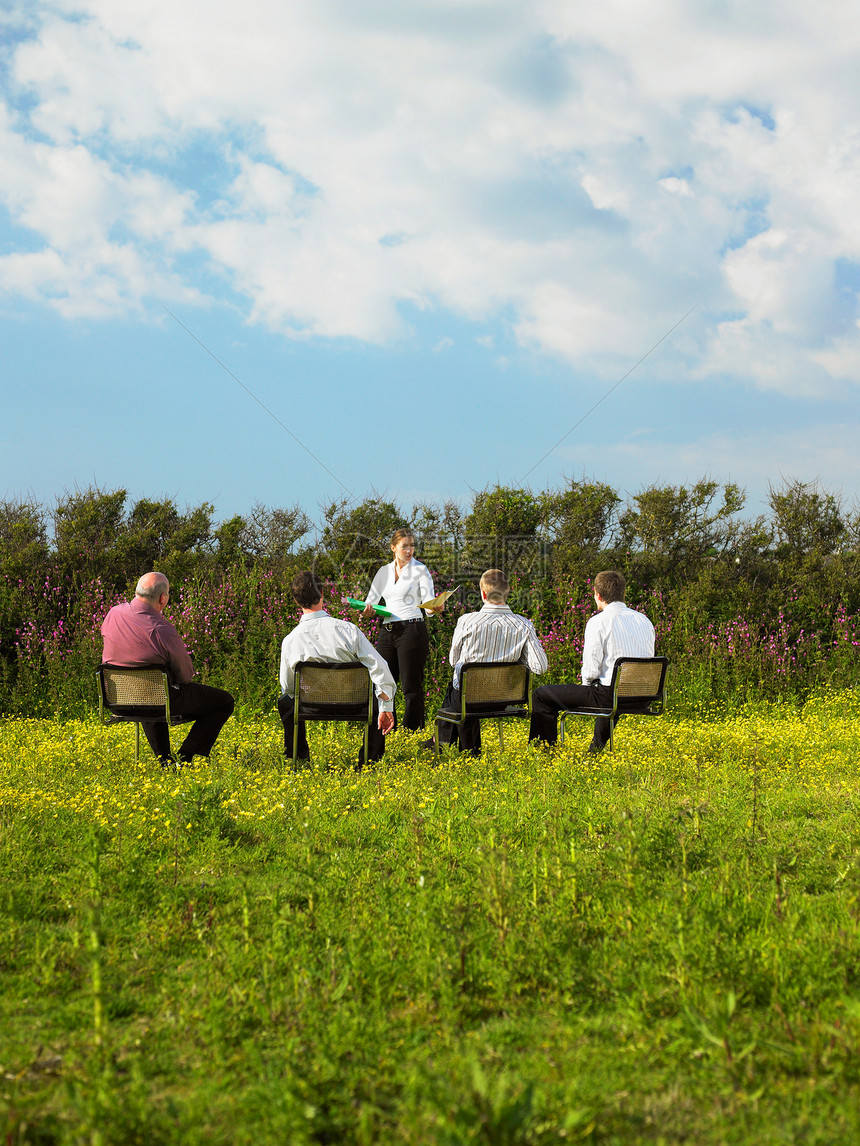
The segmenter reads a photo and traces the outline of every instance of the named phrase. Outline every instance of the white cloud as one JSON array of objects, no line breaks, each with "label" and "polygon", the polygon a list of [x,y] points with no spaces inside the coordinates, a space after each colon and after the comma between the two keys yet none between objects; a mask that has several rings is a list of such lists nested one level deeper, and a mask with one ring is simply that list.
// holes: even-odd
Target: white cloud
[{"label": "white cloud", "polygon": [[689,197],[693,195],[690,183],[685,179],[674,177],[668,177],[663,179],[659,180],[660,185],[667,191],[672,194],[683,197]]},{"label": "white cloud", "polygon": [[104,317],[136,309],[147,295],[191,301],[199,298],[198,292],[169,270],[170,257],[185,245],[185,218],[192,198],[147,171],[124,173],[80,144],[55,145],[23,139],[0,107],[0,149],[4,173],[3,187],[7,209],[28,237],[13,252],[0,256],[0,290],[32,300],[43,299],[67,318]]},{"label": "white cloud", "polygon": [[856,381],[860,376],[860,321],[846,337],[834,341],[829,348],[812,355],[814,361],[818,363],[830,378]]},{"label": "white cloud", "polygon": [[23,43],[15,54],[14,74],[20,89],[38,96],[29,119],[33,128],[56,144],[65,145],[81,139],[96,141],[100,132],[107,132],[114,141],[133,141],[156,134],[164,122],[145,54],[133,45],[115,38],[101,21],[94,19],[70,22],[46,12],[38,38]]},{"label": "white cloud", "polygon": [[442,307],[487,323],[504,312],[522,342],[606,377],[650,344],[698,302],[696,336],[667,345],[656,366],[680,380],[726,373],[759,386],[812,394],[858,360],[857,295],[835,290],[838,261],[860,259],[860,220],[853,208],[860,167],[860,97],[856,80],[860,31],[848,6],[829,0],[811,9],[795,0],[734,9],[682,0],[614,0],[589,7],[551,0],[531,6],[508,0],[371,0],[361,5],[340,0],[255,0],[241,7],[222,0],[64,0],[59,6],[33,0],[20,41],[11,48],[7,102],[0,122],[1,202],[27,238],[13,231],[0,261],[0,287],[72,313],[113,313],[166,296],[203,294],[182,256],[195,252],[244,299],[249,318],[288,333],[384,341],[406,333],[402,304]]}]

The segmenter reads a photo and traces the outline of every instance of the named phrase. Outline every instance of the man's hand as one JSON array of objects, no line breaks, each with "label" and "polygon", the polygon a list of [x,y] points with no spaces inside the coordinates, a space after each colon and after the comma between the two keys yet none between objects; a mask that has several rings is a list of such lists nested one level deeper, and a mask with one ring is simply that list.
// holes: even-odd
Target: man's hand
[{"label": "man's hand", "polygon": [[394,723],[394,714],[391,712],[380,712],[378,719],[378,728],[385,736],[393,729]]},{"label": "man's hand", "polygon": [[363,610],[361,614],[362,617],[369,617],[374,614],[374,610],[372,604],[368,604]]}]

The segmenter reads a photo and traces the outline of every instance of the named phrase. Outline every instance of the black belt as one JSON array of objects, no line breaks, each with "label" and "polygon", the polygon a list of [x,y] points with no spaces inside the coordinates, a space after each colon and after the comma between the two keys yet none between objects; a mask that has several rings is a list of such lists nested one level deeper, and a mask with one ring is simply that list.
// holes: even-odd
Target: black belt
[{"label": "black belt", "polygon": [[425,619],[424,617],[396,621],[383,622],[383,627],[387,629],[391,629],[397,625],[401,625],[417,623],[424,623]]}]

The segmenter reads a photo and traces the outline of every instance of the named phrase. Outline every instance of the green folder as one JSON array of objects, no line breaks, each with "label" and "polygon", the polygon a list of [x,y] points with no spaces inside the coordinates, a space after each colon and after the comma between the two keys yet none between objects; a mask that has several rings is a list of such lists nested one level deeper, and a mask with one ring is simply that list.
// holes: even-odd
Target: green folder
[{"label": "green folder", "polygon": [[[391,611],[380,605],[373,604],[372,607],[375,613],[383,617],[390,617],[395,615]],[[366,606],[366,601],[346,597],[345,599],[352,608],[363,610]]]}]

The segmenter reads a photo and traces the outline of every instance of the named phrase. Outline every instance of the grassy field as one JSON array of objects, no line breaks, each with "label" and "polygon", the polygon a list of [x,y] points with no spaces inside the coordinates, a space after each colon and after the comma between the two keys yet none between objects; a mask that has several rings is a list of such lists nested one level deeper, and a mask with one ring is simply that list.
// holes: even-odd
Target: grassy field
[{"label": "grassy field", "polygon": [[311,729],[314,768],[293,774],[282,765],[276,717],[231,720],[209,764],[176,775],[157,771],[147,753],[135,769],[130,729],[14,720],[0,723],[0,969],[0,1130],[3,1143],[230,1143],[854,1143],[860,1138],[860,706],[852,694],[704,719],[631,720],[620,728],[615,756],[584,757],[588,722],[573,722],[570,746],[550,753],[527,748],[522,729],[509,731],[503,759],[489,728],[479,762],[447,755],[438,767],[419,749],[420,737],[397,733],[382,764],[357,776],[351,769],[356,733],[325,725]]}]

